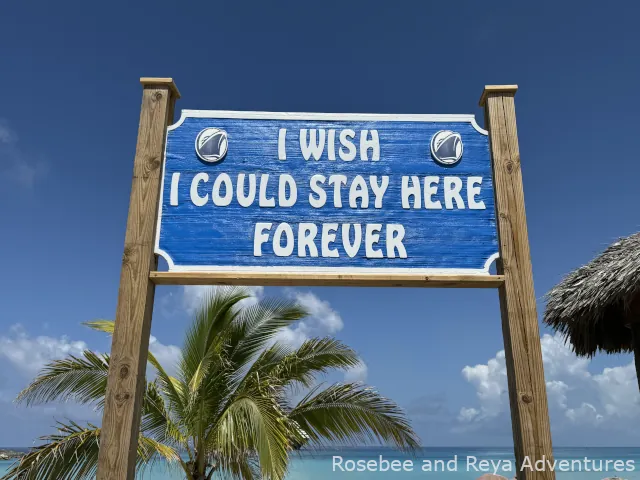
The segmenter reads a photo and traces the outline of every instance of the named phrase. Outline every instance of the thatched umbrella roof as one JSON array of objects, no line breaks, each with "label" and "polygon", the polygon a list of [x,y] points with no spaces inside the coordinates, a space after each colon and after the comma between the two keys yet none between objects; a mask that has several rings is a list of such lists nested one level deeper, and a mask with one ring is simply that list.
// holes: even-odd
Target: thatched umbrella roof
[{"label": "thatched umbrella roof", "polygon": [[592,356],[599,350],[609,353],[615,353],[633,351],[633,346],[631,330],[626,327],[630,305],[640,298],[640,233],[636,233],[613,244],[590,263],[572,272],[546,295],[547,301],[543,322],[566,335],[578,355]]}]

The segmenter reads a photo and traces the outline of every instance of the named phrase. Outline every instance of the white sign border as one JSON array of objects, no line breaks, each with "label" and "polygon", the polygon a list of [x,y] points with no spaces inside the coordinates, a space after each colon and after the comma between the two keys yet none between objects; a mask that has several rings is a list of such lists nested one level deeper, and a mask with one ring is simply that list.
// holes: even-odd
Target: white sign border
[{"label": "white sign border", "polygon": [[[222,272],[226,273],[262,271],[281,274],[305,272],[316,273],[356,274],[360,273],[436,275],[490,275],[489,271],[492,264],[500,255],[497,251],[486,260],[483,269],[450,269],[416,268],[356,267],[256,266],[241,266],[231,267],[225,266],[175,265],[170,255],[159,247],[164,189],[167,141],[165,141],[161,178],[161,185],[159,198],[154,253],[164,258],[171,272]],[[216,118],[323,121],[402,121],[425,122],[457,122],[470,123],[479,134],[488,135],[488,131],[478,125],[473,114],[378,114],[283,112],[208,110],[195,110],[183,109],[177,122],[167,127],[167,132],[177,129],[188,118]]]}]

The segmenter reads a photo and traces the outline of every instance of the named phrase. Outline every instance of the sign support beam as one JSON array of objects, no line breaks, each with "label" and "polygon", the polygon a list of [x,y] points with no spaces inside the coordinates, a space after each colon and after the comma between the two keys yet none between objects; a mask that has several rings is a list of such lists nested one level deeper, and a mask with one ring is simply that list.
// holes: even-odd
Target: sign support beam
[{"label": "sign support beam", "polygon": [[154,237],[156,229],[158,203],[160,195],[163,159],[167,124],[172,123],[175,100],[181,96],[171,78],[142,78],[143,94],[128,217],[126,231],[115,324],[101,433],[97,475],[97,480],[134,480],[135,472],[141,409],[145,385],[145,376],[154,297],[155,285],[149,278],[150,272],[157,269],[157,258],[154,252]]},{"label": "sign support beam", "polygon": [[538,459],[553,460],[551,437],[539,330],[526,219],[519,149],[516,124],[514,99],[517,85],[486,86],[480,100],[480,106],[485,107],[485,127],[489,130],[492,165],[494,176],[496,212],[500,253],[497,265],[497,273],[504,276],[504,283],[499,289],[500,302],[516,463],[516,473],[518,480],[555,480],[555,474],[549,467],[539,472],[534,468],[521,470],[524,462],[533,467]]},{"label": "sign support beam", "polygon": [[502,285],[505,277],[498,275],[465,275],[443,274],[434,275],[414,274],[374,274],[370,273],[350,274],[291,272],[284,273],[268,272],[173,272],[155,271],[150,274],[151,281],[158,285],[227,285],[256,286],[337,286],[380,287],[466,288],[496,288]]}]

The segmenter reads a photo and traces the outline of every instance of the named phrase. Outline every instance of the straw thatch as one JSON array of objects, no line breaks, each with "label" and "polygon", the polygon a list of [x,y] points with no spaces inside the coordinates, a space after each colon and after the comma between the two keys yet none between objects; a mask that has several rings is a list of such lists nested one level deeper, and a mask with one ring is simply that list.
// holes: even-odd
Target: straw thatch
[{"label": "straw thatch", "polygon": [[631,330],[624,325],[628,322],[629,305],[640,295],[640,232],[622,239],[610,246],[590,263],[572,272],[547,294],[547,303],[543,322],[566,335],[578,355],[592,356],[599,350],[608,353],[615,353],[633,351]]}]

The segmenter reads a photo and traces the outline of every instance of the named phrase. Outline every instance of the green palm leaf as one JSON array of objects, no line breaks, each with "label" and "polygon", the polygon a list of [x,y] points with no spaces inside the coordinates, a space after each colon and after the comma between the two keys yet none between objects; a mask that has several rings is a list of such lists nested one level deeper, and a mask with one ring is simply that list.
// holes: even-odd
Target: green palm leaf
[{"label": "green palm leaf", "polygon": [[311,391],[289,414],[289,418],[298,423],[314,442],[321,443],[327,440],[335,442],[351,444],[387,443],[406,451],[412,451],[419,448],[419,439],[410,426],[402,410],[392,401],[381,396],[375,391],[360,384],[349,383],[333,385],[321,391],[317,389]]},{"label": "green palm leaf", "polygon": [[227,394],[225,386],[228,367],[227,355],[229,330],[238,313],[238,303],[250,296],[245,289],[235,288],[218,288],[207,295],[192,324],[187,331],[180,361],[178,367],[178,378],[182,386],[182,402],[180,406],[186,423],[200,427],[202,422],[198,419],[220,409],[221,399]]},{"label": "green palm leaf", "polygon": [[265,348],[280,333],[282,329],[302,319],[308,315],[305,309],[293,302],[275,299],[265,299],[259,303],[242,309],[234,332],[235,336],[231,342],[234,346],[232,356],[235,365],[240,366],[255,358],[255,355]]},{"label": "green palm leaf", "polygon": [[216,467],[211,469],[207,480],[213,479],[213,474],[217,472],[224,478],[228,477],[243,480],[256,480],[261,478],[261,473],[259,459],[251,452],[238,452],[233,458],[229,458],[219,455],[215,455],[213,461]]},{"label": "green palm leaf", "polygon": [[197,312],[193,324],[188,328],[185,338],[182,357],[179,367],[181,378],[187,385],[201,367],[203,360],[215,350],[221,351],[224,345],[225,335],[229,326],[237,315],[237,304],[250,296],[246,290],[238,287],[221,287],[209,293],[205,298],[201,307]]},{"label": "green palm leaf", "polygon": [[265,366],[264,371],[274,381],[286,386],[296,382],[310,388],[317,375],[326,373],[333,369],[344,370],[358,366],[361,362],[356,352],[338,340],[326,336],[326,338],[314,338],[306,340],[299,348],[275,362]]},{"label": "green palm leaf", "polygon": [[100,407],[103,403],[106,390],[109,362],[109,356],[105,354],[100,355],[88,350],[84,350],[82,359],[71,355],[65,359],[56,360],[45,366],[39,375],[32,381],[30,385],[18,394],[16,402],[25,402],[28,406],[47,402],[72,400],[82,403],[95,403]]},{"label": "green palm leaf", "polygon": [[[40,437],[45,443],[32,449],[1,478],[5,480],[39,480],[68,479],[81,480],[95,478],[99,451],[99,441],[101,429],[91,424],[84,427],[72,421],[67,424],[58,421],[58,430],[56,434]],[[147,437],[141,436],[138,445],[138,468],[141,469],[151,464],[154,458],[161,458],[170,463],[183,463],[176,450]]]},{"label": "green palm leaf", "polygon": [[100,429],[92,425],[85,428],[73,422],[68,424],[58,423],[58,433],[40,438],[45,443],[33,449],[8,471],[2,479],[39,480],[45,480],[69,478],[80,480],[93,478],[96,472],[99,446]]},{"label": "green palm leaf", "polygon": [[271,399],[258,396],[246,396],[236,399],[223,414],[215,430],[216,436],[212,439],[223,457],[238,461],[237,452],[255,451],[258,457],[263,478],[277,480],[284,478],[288,463],[289,436],[288,426],[284,414]]},{"label": "green palm leaf", "polygon": [[155,439],[168,445],[183,446],[187,443],[187,438],[180,428],[171,417],[171,412],[166,409],[165,401],[155,382],[149,382],[147,386],[146,394],[142,412],[141,431],[144,435]]},{"label": "green palm leaf", "polygon": [[115,327],[115,322],[111,320],[98,319],[100,320],[95,320],[87,322],[83,322],[83,326],[84,325],[94,330],[106,333],[110,335],[113,335]]}]

